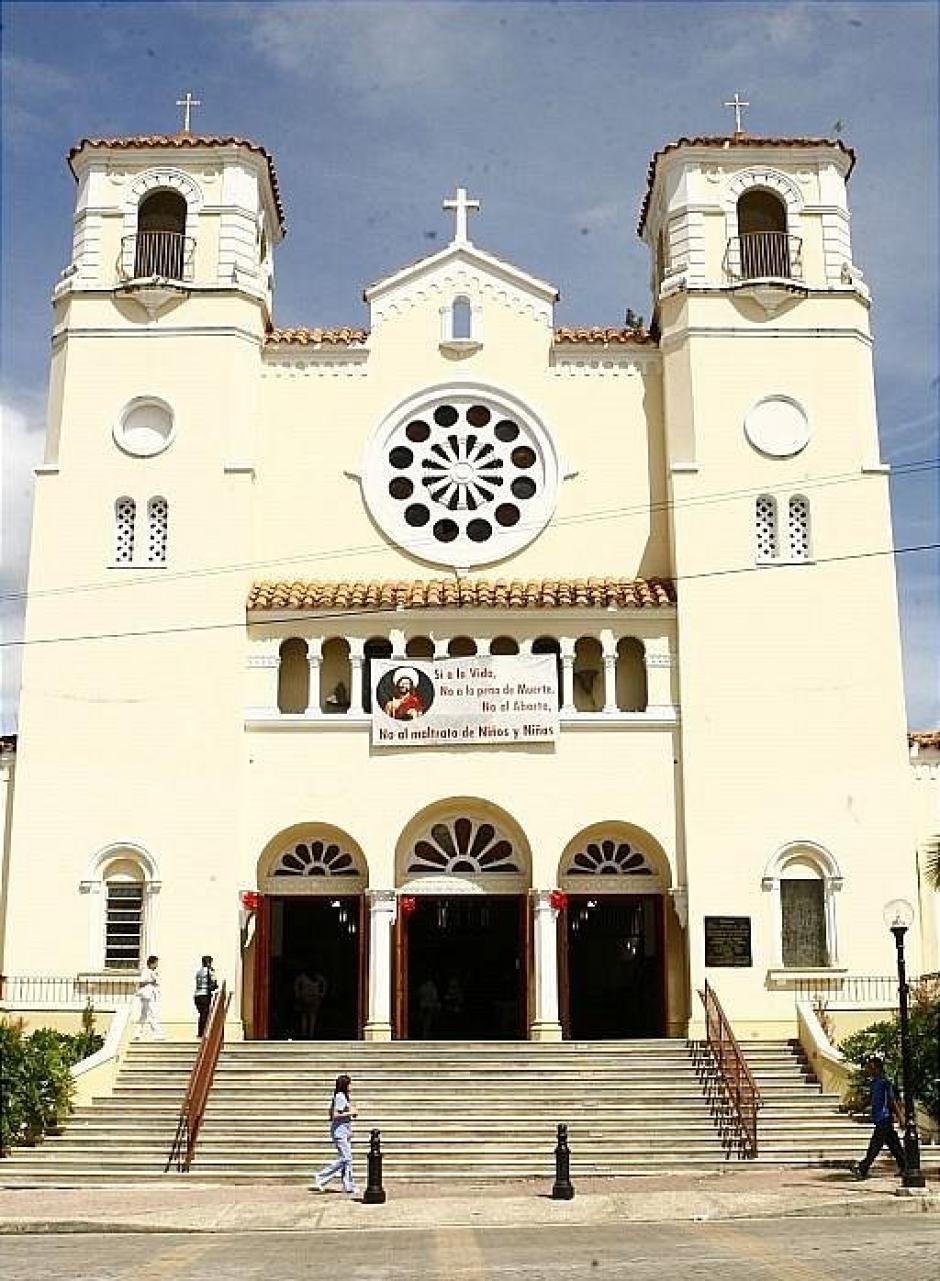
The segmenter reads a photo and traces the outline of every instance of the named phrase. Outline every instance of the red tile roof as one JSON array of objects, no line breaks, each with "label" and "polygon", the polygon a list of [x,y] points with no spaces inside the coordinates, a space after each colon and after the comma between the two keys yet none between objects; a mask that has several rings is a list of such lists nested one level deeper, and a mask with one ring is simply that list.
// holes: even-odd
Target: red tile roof
[{"label": "red tile roof", "polygon": [[282,233],[286,230],[285,216],[280,193],[278,180],[272,157],[264,147],[245,138],[234,136],[202,135],[187,133],[155,134],[107,138],[83,138],[71,148],[68,154],[69,165],[75,175],[73,160],[85,147],[113,149],[180,149],[225,146],[240,146],[261,155],[266,161],[274,200]]},{"label": "red tile roof", "polygon": [[262,581],[252,585],[247,602],[248,611],[287,610],[379,611],[400,609],[473,608],[543,609],[572,607],[637,608],[675,605],[675,583],[665,579],[633,580],[606,577],[586,579],[495,580],[447,579],[398,581],[367,580],[332,582],[306,581]]},{"label": "red tile roof", "polygon": [[[347,345],[363,344],[368,340],[369,330],[363,328],[347,327],[334,328],[297,326],[270,329],[265,336],[265,345],[296,344],[305,346],[318,344]],[[630,344],[656,346],[655,342],[645,330],[591,326],[587,327],[562,327],[555,330],[554,339],[557,344],[624,345]]]},{"label": "red tile roof", "polygon": [[336,328],[302,327],[272,328],[265,334],[265,345],[293,344],[306,345],[324,344],[333,345],[354,345],[366,343],[370,332],[363,328],[342,327]]},{"label": "red tile roof", "polygon": [[716,137],[712,136],[681,137],[654,153],[649,164],[646,190],[641,207],[637,229],[638,234],[642,234],[648,212],[659,159],[671,152],[687,147],[712,147],[724,150],[732,148],[787,148],[829,147],[842,151],[850,160],[846,178],[850,175],[855,163],[855,152],[839,139],[833,140],[822,138],[795,137],[781,138],[752,136],[744,133],[731,136]]},{"label": "red tile roof", "polygon": [[619,345],[627,344],[656,346],[655,342],[645,330],[628,328],[608,328],[597,326],[589,327],[562,327],[555,330],[554,338],[556,343],[584,343],[588,344]]}]

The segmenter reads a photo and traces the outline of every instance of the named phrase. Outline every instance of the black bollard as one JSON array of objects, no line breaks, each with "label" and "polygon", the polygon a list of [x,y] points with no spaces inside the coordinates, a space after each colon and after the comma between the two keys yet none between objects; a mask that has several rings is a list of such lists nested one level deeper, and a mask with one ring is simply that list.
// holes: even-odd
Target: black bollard
[{"label": "black bollard", "polygon": [[574,1188],[570,1179],[570,1151],[568,1145],[568,1136],[567,1125],[559,1124],[557,1128],[557,1145],[555,1151],[555,1180],[552,1191],[552,1199],[559,1200],[571,1200],[574,1196]]},{"label": "black bollard", "polygon": [[382,1155],[380,1141],[380,1133],[378,1129],[371,1130],[368,1160],[368,1179],[362,1202],[366,1204],[380,1204],[386,1202],[386,1195],[382,1182]]}]

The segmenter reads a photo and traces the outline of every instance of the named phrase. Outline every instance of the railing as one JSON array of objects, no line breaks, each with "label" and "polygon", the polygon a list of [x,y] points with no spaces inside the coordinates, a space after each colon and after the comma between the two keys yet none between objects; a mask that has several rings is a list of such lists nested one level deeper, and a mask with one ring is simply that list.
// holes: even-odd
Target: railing
[{"label": "railing", "polygon": [[146,231],[123,237],[120,264],[121,275],[126,279],[157,277],[178,281],[190,279],[196,239],[176,232],[162,231]]},{"label": "railing", "polygon": [[191,1165],[209,1093],[224,1040],[224,1026],[230,998],[224,981],[214,994],[203,1036],[200,1042],[191,1073],[172,1146],[164,1170],[165,1174],[175,1162],[178,1171],[188,1171]]},{"label": "railing", "polygon": [[[785,987],[792,991],[797,999],[828,1002],[842,1002],[877,1008],[893,1008],[898,1002],[898,979],[896,975],[854,975],[811,977],[786,979]],[[908,985],[912,993],[916,993],[921,986],[927,987],[940,981],[940,974],[926,974],[920,977],[908,979]]]},{"label": "railing", "polygon": [[693,1061],[714,1119],[727,1157],[736,1155],[740,1158],[752,1159],[758,1156],[757,1114],[761,1104],[760,1093],[715,992],[706,981],[705,989],[699,993],[705,1007],[707,1041],[693,1044]]},{"label": "railing", "polygon": [[724,268],[729,278],[735,281],[741,281],[772,278],[777,279],[802,279],[802,239],[783,232],[751,232],[730,238],[725,251]]},{"label": "railing", "polygon": [[136,970],[126,976],[97,976],[93,975],[69,977],[0,975],[0,1003],[12,1008],[83,1009],[89,1002],[96,1007],[112,1006],[129,999],[134,993],[139,983],[139,977]]}]

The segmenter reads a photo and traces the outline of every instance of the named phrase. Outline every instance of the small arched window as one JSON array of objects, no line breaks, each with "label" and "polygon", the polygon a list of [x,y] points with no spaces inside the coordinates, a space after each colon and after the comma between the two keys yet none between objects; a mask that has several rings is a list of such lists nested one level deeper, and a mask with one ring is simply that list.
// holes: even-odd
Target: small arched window
[{"label": "small arched window", "polygon": [[320,711],[325,714],[345,714],[350,710],[351,668],[348,641],[339,637],[332,637],[323,642],[320,672]]},{"label": "small arched window", "polygon": [[808,860],[793,859],[782,868],[780,883],[781,947],[783,966],[789,968],[807,968],[824,967],[829,964],[824,881],[817,867]]},{"label": "small arched window", "polygon": [[518,655],[519,651],[519,644],[515,638],[507,636],[498,636],[491,640],[489,646],[489,654],[497,656],[501,655],[508,656]]},{"label": "small arched window", "polygon": [[786,205],[776,194],[763,188],[754,187],[743,193],[737,203],[737,215],[742,277],[746,279],[769,277],[790,277],[791,271]]},{"label": "small arched window", "polygon": [[790,498],[788,506],[788,523],[789,555],[792,560],[803,561],[810,559],[810,519],[809,500],[803,496],[799,495]]},{"label": "small arched window", "polygon": [[451,337],[456,340],[471,340],[473,336],[473,318],[470,300],[464,296],[459,296],[454,299],[451,309]]},{"label": "small arched window", "polygon": [[474,639],[466,636],[458,636],[451,639],[448,644],[448,656],[455,658],[472,657],[477,654],[477,647]]},{"label": "small arched window", "polygon": [[533,642],[531,649],[532,655],[545,654],[553,654],[556,658],[556,675],[558,691],[558,701],[559,709],[562,705],[564,696],[562,672],[563,668],[560,643],[557,638],[543,636]]},{"label": "small arched window", "polygon": [[771,495],[761,495],[755,501],[755,554],[757,562],[767,562],[776,559],[778,554],[777,514],[776,501]]},{"label": "small arched window", "polygon": [[302,638],[289,638],[281,644],[279,652],[278,685],[278,708],[281,713],[302,714],[307,710],[309,699],[309,670],[307,644]]},{"label": "small arched window", "polygon": [[159,276],[174,280],[183,280],[185,256],[185,233],[187,210],[186,201],[179,192],[166,189],[159,189],[147,195],[141,202],[138,209],[134,270],[134,277]]},{"label": "small arched window", "polygon": [[411,637],[406,643],[405,652],[407,657],[429,662],[434,656],[434,643],[428,636]]},{"label": "small arched window", "polygon": [[114,557],[117,564],[129,564],[133,563],[135,533],[136,505],[133,499],[125,496],[117,500],[115,504]]},{"label": "small arched window", "polygon": [[160,496],[155,496],[148,502],[148,564],[165,564],[167,552],[168,528],[168,504],[166,499]]},{"label": "small arched window", "polygon": [[372,712],[372,678],[371,669],[372,661],[376,659],[388,659],[392,657],[393,649],[391,641],[386,638],[373,638],[365,641],[362,674],[362,695],[363,709],[367,714]]},{"label": "small arched window", "polygon": [[576,640],[573,669],[573,693],[575,709],[580,712],[595,712],[604,709],[603,650],[600,643],[595,637],[583,637]]},{"label": "small arched window", "polygon": [[137,970],[141,967],[144,939],[144,876],[136,862],[129,859],[117,859],[106,867],[104,877],[105,899],[104,946],[104,969]]},{"label": "small arched window", "polygon": [[617,710],[631,712],[645,711],[648,703],[648,696],[644,646],[639,639],[631,637],[625,637],[618,640],[616,652],[615,681],[615,694]]}]

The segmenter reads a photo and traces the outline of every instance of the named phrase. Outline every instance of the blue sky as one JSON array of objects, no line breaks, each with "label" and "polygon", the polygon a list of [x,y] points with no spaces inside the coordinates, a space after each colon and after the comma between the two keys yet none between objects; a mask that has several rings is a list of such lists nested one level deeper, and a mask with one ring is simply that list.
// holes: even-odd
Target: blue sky
[{"label": "blue sky", "polygon": [[[627,306],[649,316],[647,256],[633,229],[651,152],[680,135],[728,133],[732,115],[720,104],[736,90],[751,102],[745,127],[760,134],[831,136],[835,123],[860,157],[850,185],[855,257],[873,290],[876,363],[883,456],[894,465],[938,458],[938,7],[936,3],[661,3],[361,2],[40,3],[3,3],[2,223],[4,564],[0,592],[23,590],[33,467],[40,453],[47,377],[51,286],[68,259],[74,184],[64,156],[77,137],[172,131],[180,126],[175,100],[189,87],[202,101],[194,129],[251,136],[275,154],[290,231],[278,254],[277,323],[365,324],[362,286],[446,242],[450,225],[439,200],[461,182],[484,202],[471,230],[477,243],[560,286],[559,324],[620,324]],[[937,654],[940,631],[940,559],[935,551],[898,556],[909,718],[912,726],[940,725]],[[934,466],[894,477],[895,544],[902,547],[938,542],[938,471]],[[5,652],[2,728],[14,728],[18,662]],[[19,635],[19,602],[0,600],[7,639]]]}]

